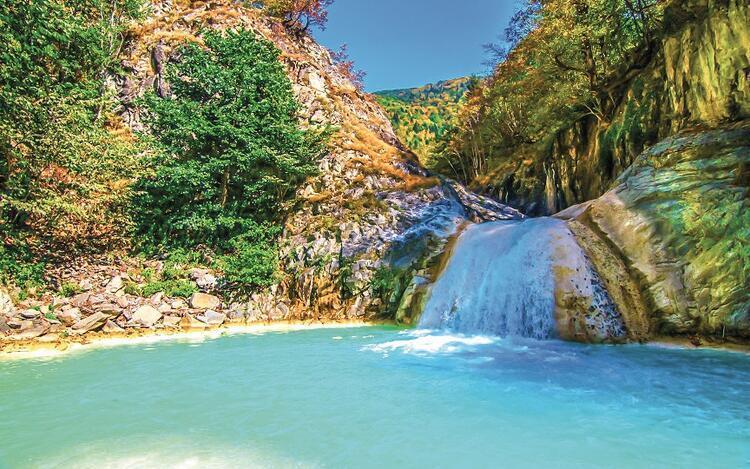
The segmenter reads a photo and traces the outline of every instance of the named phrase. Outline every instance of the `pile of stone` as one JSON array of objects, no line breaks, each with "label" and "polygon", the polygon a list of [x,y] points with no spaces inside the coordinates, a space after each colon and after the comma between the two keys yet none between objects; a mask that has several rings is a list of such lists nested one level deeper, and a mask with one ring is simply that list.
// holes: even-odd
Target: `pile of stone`
[{"label": "pile of stone", "polygon": [[[139,330],[198,330],[219,327],[230,321],[235,322],[244,320],[244,316],[236,307],[231,311],[219,297],[208,293],[197,292],[187,299],[167,297],[161,292],[148,297],[144,297],[128,294],[125,287],[128,277],[125,272],[98,283],[98,287],[90,286],[89,290],[68,298],[56,296],[42,300],[29,300],[16,305],[7,292],[0,290],[0,341],[43,340],[52,341],[66,337],[82,336],[94,332],[116,335]],[[196,285],[210,287],[215,284],[215,278],[204,270],[193,275]],[[92,285],[88,278],[80,283]]]}]

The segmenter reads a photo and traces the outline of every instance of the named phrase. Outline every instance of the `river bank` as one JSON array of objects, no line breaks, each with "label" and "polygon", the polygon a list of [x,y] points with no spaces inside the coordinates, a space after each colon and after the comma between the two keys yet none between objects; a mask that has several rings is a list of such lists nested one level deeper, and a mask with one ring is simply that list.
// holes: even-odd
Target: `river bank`
[{"label": "river bank", "polygon": [[277,322],[238,323],[230,323],[209,329],[194,329],[190,330],[170,329],[157,330],[137,329],[113,333],[95,332],[79,336],[46,336],[42,338],[19,341],[0,341],[0,361],[23,359],[55,357],[74,352],[130,345],[141,345],[172,341],[199,341],[210,340],[225,336],[250,334],[280,333],[319,329],[340,329],[390,325],[386,323],[348,321],[279,321]]}]

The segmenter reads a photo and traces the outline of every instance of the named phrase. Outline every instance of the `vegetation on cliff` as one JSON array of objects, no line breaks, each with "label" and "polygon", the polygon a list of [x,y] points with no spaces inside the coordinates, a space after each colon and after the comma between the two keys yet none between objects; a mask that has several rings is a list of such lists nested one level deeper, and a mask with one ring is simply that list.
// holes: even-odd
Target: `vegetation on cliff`
[{"label": "vegetation on cliff", "polygon": [[145,120],[160,148],[151,160],[152,172],[136,183],[133,211],[138,231],[151,249],[194,248],[202,244],[220,253],[227,251],[240,256],[242,260],[226,260],[231,275],[229,279],[248,287],[268,285],[272,282],[277,260],[273,245],[284,210],[282,204],[294,195],[297,186],[317,170],[316,162],[325,150],[324,134],[315,130],[300,130],[297,118],[299,108],[276,47],[245,30],[224,33],[210,31],[204,35],[202,45],[188,43],[177,49],[177,62],[169,65],[165,73],[170,95],[162,97],[151,91],[145,98],[146,110]]},{"label": "vegetation on cliff", "polygon": [[519,9],[505,33],[504,41],[510,48],[494,45],[487,46],[498,62],[493,74],[478,87],[467,100],[460,123],[442,143],[443,170],[468,183],[485,174],[489,167],[488,160],[494,158],[492,165],[503,164],[503,159],[511,159],[510,164],[531,164],[518,155],[518,146],[539,144],[554,131],[588,114],[600,120],[608,119],[619,101],[622,81],[645,64],[653,52],[654,42],[659,33],[663,16],[663,2],[652,0],[634,1],[620,0],[571,1],[565,0],[529,0]]},{"label": "vegetation on cliff", "polygon": [[[11,1],[0,6],[0,55],[3,65],[0,75],[0,209],[0,283],[17,287],[23,296],[46,286],[44,262],[69,260],[82,253],[108,253],[137,246],[149,254],[202,248],[233,284],[248,288],[269,285],[278,265],[275,243],[285,211],[299,184],[316,171],[316,161],[325,150],[326,131],[301,129],[298,119],[299,107],[276,46],[246,30],[227,33],[206,32],[201,39],[184,37],[174,61],[154,64],[163,69],[154,90],[137,103],[149,134],[136,135],[121,121],[121,98],[112,84],[131,73],[123,68],[122,52],[133,38],[133,28],[149,9],[142,0],[110,3],[87,0],[33,2]],[[292,11],[294,21],[322,21],[321,4]]]},{"label": "vegetation on cliff", "polygon": [[419,88],[392,90],[383,91],[375,93],[377,100],[387,111],[397,134],[402,141],[419,156],[421,162],[429,167],[434,165],[435,143],[448,133],[454,124],[454,118],[458,112],[463,102],[463,98],[467,91],[477,83],[477,79],[469,78],[460,78],[427,85]]}]

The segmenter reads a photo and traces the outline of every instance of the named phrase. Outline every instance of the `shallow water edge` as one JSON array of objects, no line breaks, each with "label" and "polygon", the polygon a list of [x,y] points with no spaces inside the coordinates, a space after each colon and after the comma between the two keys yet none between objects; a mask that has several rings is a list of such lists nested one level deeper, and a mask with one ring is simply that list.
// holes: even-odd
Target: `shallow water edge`
[{"label": "shallow water edge", "polygon": [[116,334],[99,333],[82,336],[73,336],[49,342],[34,340],[0,343],[0,362],[7,361],[58,357],[66,354],[94,349],[158,343],[163,342],[188,340],[192,341],[213,340],[224,336],[249,335],[322,329],[339,329],[384,326],[402,328],[390,322],[342,321],[276,321],[241,324],[230,324],[211,329],[186,331],[172,330],[134,330]]}]

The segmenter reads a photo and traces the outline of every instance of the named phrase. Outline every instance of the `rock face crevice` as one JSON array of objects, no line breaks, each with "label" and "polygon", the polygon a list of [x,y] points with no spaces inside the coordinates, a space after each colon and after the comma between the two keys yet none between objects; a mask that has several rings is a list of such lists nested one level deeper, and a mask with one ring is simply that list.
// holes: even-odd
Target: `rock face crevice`
[{"label": "rock face crevice", "polygon": [[602,120],[593,116],[587,116],[554,133],[545,141],[524,151],[532,153],[534,164],[500,168],[482,181],[481,188],[504,202],[535,215],[552,214],[576,204],[597,198],[610,189],[615,180],[631,165],[642,151],[666,138],[690,128],[716,128],[750,118],[750,6],[745,0],[672,0],[667,6],[665,16],[665,34],[647,66],[624,83],[620,92],[620,100],[611,118]]}]

